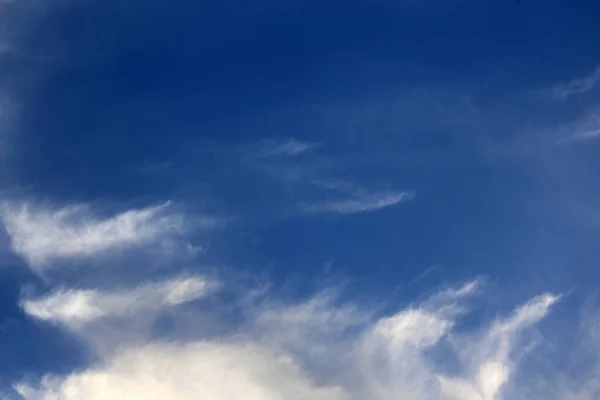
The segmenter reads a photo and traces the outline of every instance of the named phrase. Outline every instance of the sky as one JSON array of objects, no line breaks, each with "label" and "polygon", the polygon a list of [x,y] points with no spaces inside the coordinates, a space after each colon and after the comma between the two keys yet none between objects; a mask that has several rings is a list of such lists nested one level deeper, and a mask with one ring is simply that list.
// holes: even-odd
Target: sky
[{"label": "sky", "polygon": [[236,400],[592,400],[600,397],[600,245],[600,4],[582,0],[345,0],[168,1],[164,0],[3,0],[0,5],[0,400]]}]

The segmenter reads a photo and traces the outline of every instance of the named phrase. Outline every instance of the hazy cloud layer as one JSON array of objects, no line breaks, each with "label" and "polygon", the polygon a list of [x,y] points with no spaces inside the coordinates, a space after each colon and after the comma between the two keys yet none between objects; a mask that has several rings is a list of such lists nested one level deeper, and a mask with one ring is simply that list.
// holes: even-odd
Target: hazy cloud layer
[{"label": "hazy cloud layer", "polygon": [[600,106],[596,105],[585,111],[579,118],[563,127],[559,131],[560,138],[559,143],[564,144],[576,142],[581,142],[594,139],[600,136]]},{"label": "hazy cloud layer", "polygon": [[[565,296],[539,288],[572,275],[582,283],[594,276],[550,267],[558,251],[567,270],[594,262],[594,231],[534,223],[532,214],[567,191],[533,163],[501,165],[482,159],[505,152],[525,160],[552,147],[551,163],[587,190],[595,187],[594,173],[561,162],[558,153],[588,149],[600,135],[600,113],[596,104],[583,104],[579,119],[570,108],[598,93],[600,66],[585,76],[547,88],[533,100],[557,108],[556,116],[529,114],[522,98],[504,92],[532,93],[518,81],[540,71],[516,66],[538,64],[518,57],[536,52],[507,43],[531,25],[533,36],[514,45],[543,45],[546,63],[561,29],[537,29],[551,9],[529,12],[526,4],[511,4],[522,12],[471,9],[473,14],[434,3],[434,13],[411,27],[411,15],[395,15],[391,6],[361,1],[349,6],[347,18],[336,18],[339,10],[319,8],[327,2],[302,3],[270,2],[234,8],[215,2],[183,9],[164,2],[121,6],[121,2],[41,2],[0,0],[0,32],[0,129],[0,220],[7,234],[7,246],[34,270],[7,280],[0,331],[17,320],[4,345],[16,353],[37,342],[51,354],[51,362],[37,362],[36,345],[22,352],[38,366],[19,369],[0,385],[1,400],[593,400],[600,399],[600,317],[588,316],[583,334],[572,338],[584,356],[576,355],[557,328]],[[16,192],[39,182],[52,198],[54,186],[68,180],[62,195],[83,198],[104,188],[110,198],[126,203],[136,196],[173,199],[190,206],[203,202],[233,218],[252,214],[203,261],[193,230],[223,226],[221,218],[190,216],[170,202],[110,212],[89,204],[52,206],[36,201],[9,201],[3,178],[9,157],[28,167],[14,178]],[[264,261],[279,265],[273,275],[311,279],[310,261],[324,258],[344,262],[343,278],[361,276],[357,292],[347,293],[327,287],[300,300],[288,292],[238,283],[237,267],[259,274]],[[510,275],[524,259],[535,266],[506,278],[522,291],[501,293],[499,303],[480,279],[430,293],[429,279],[459,279],[474,265],[486,274]],[[380,284],[409,286],[419,300],[394,303],[359,291]],[[86,363],[72,370],[67,356],[57,353],[50,332],[85,347]],[[21,36],[27,13],[3,14],[7,4],[39,8],[40,27]],[[407,222],[392,218],[361,225],[369,213],[389,213],[415,199]],[[111,271],[90,268],[64,269],[41,282],[42,270],[66,264],[88,265],[100,259],[115,264]],[[28,119],[22,128],[27,140],[14,141],[8,129],[23,113]],[[203,269],[208,263],[236,264],[215,279]],[[336,227],[310,224],[331,222],[308,214],[353,220]],[[118,176],[129,165],[142,165],[143,177]],[[147,268],[147,261],[160,252],[163,270]],[[4,61],[12,56],[11,73],[25,74],[17,80],[5,74]],[[194,253],[194,261],[182,268],[178,252]],[[448,268],[417,270],[429,262],[453,264]],[[64,16],[44,12],[59,3],[66,6]],[[547,184],[553,191],[540,202],[540,186]],[[575,165],[590,154],[583,152],[568,158]],[[491,13],[482,31],[469,31]],[[520,132],[532,129],[535,139],[521,139]],[[552,207],[554,214],[570,214],[568,208]],[[28,89],[19,103],[21,80]],[[5,370],[12,371],[0,345]],[[507,26],[509,35],[490,34]],[[538,275],[533,285],[520,279]],[[482,50],[501,51],[497,59]],[[16,93],[3,93],[5,81]],[[574,48],[565,36],[562,49]],[[528,364],[534,356],[546,364]]]},{"label": "hazy cloud layer", "polygon": [[600,81],[600,65],[598,65],[590,74],[582,78],[574,79],[566,83],[557,84],[552,90],[553,97],[557,100],[564,101],[569,99],[570,97],[582,94],[595,89]]},{"label": "hazy cloud layer", "polygon": [[[312,193],[315,199],[309,202],[297,199],[298,207],[302,212],[314,214],[352,214],[377,211],[393,206],[414,198],[416,192],[407,190],[378,190],[372,189],[348,177],[342,177],[332,167],[335,161],[327,155],[322,143],[301,142],[292,138],[284,141],[275,139],[265,140],[255,144],[252,149],[243,148],[242,152],[251,160],[253,165],[285,185],[294,185],[300,187],[300,193]],[[295,157],[310,151],[315,152],[310,159],[304,159]]]}]

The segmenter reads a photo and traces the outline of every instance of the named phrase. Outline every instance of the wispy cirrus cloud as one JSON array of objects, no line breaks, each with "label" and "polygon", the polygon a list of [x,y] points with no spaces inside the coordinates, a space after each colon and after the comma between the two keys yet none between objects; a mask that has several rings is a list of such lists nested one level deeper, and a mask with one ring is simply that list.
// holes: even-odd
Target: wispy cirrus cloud
[{"label": "wispy cirrus cloud", "polygon": [[387,192],[367,194],[360,194],[341,200],[326,202],[305,206],[304,211],[308,213],[327,213],[350,214],[372,212],[393,206],[405,201],[411,200],[414,196],[414,193],[409,191],[403,191],[399,192]]},{"label": "wispy cirrus cloud", "polygon": [[582,78],[574,79],[568,82],[555,85],[551,90],[552,97],[556,100],[563,101],[568,100],[571,96],[579,95],[594,90],[600,81],[600,65],[598,65],[590,74]]},{"label": "wispy cirrus cloud", "polygon": [[[37,384],[16,383],[15,389],[26,400],[76,399],[87,398],[119,400],[132,399],[194,399],[200,394],[213,400],[234,398],[263,399],[382,400],[397,398],[405,400],[503,400],[505,392],[532,342],[522,339],[522,333],[543,319],[559,299],[557,295],[543,294],[518,307],[511,315],[496,320],[476,334],[458,332],[455,328],[457,322],[469,308],[459,304],[476,293],[476,280],[454,290],[443,291],[420,303],[414,304],[392,315],[375,318],[373,313],[348,305],[336,304],[335,298],[320,295],[303,303],[274,306],[271,302],[261,302],[242,313],[246,318],[236,329],[217,338],[203,338],[202,328],[194,334],[198,337],[176,342],[146,339],[136,344],[131,344],[110,355],[86,369],[65,375],[47,376]],[[437,362],[444,349],[450,349],[460,365],[449,370]]]},{"label": "wispy cirrus cloud", "polygon": [[453,378],[441,377],[440,382],[442,389],[449,394],[451,399],[462,400],[494,400],[500,398],[502,388],[509,380],[515,371],[517,362],[523,357],[527,346],[515,353],[515,346],[518,342],[518,334],[524,329],[539,322],[548,314],[550,307],[559,300],[560,296],[549,294],[544,294],[534,298],[514,311],[512,315],[503,320],[499,320],[492,324],[488,331],[475,341],[476,345],[471,348],[469,346],[459,345],[459,355],[464,361],[467,366],[468,378]]},{"label": "wispy cirrus cloud", "polygon": [[[341,177],[342,171],[337,171],[331,166],[336,163],[322,152],[307,160],[290,157],[321,147],[321,143],[314,143],[300,142],[293,139],[284,142],[272,139],[262,141],[255,145],[260,151],[249,152],[259,169],[287,185],[293,184],[298,187],[299,197],[305,194],[312,198],[317,193],[330,192],[326,197],[335,199],[320,200],[316,199],[306,202],[299,199],[297,205],[304,213],[321,214],[327,213],[350,214],[372,212],[396,205],[400,203],[414,198],[416,192],[405,190],[373,190],[347,177]],[[285,155],[289,157],[271,159],[269,155]],[[338,170],[344,167],[338,165]]]},{"label": "wispy cirrus cloud", "polygon": [[600,136],[600,106],[595,106],[585,112],[583,116],[559,129],[560,138],[559,143],[562,144],[573,142],[578,142],[590,140]]},{"label": "wispy cirrus cloud", "polygon": [[104,291],[91,289],[79,290],[62,290],[56,291],[43,298],[23,300],[21,304],[26,313],[38,319],[66,325],[73,330],[96,320],[108,317],[131,317],[137,313],[146,313],[160,310],[200,298],[204,296],[215,288],[216,284],[200,277],[186,277],[184,278],[176,278],[161,282],[141,285],[132,289],[113,291]]},{"label": "wispy cirrus cloud", "polygon": [[310,142],[302,142],[292,138],[285,140],[281,140],[267,141],[260,144],[262,148],[260,152],[263,156],[278,155],[284,155],[295,156],[318,148],[322,146],[322,143]]},{"label": "wispy cirrus cloud", "polygon": [[581,123],[574,127],[574,131],[572,134],[572,140],[586,140],[594,138],[600,135],[600,107],[595,110],[581,122]]},{"label": "wispy cirrus cloud", "polygon": [[112,249],[122,248],[160,240],[174,234],[181,233],[186,227],[183,217],[169,210],[170,202],[161,205],[129,210],[109,217],[99,217],[86,205],[73,205],[60,208],[47,208],[37,205],[27,204],[6,203],[1,207],[0,217],[11,240],[12,249],[21,256],[34,268],[42,267],[57,259],[91,256]]},{"label": "wispy cirrus cloud", "polygon": [[281,156],[294,157],[318,149],[323,146],[323,143],[303,141],[302,141],[292,137],[288,138],[270,138],[259,140],[258,142],[248,145],[242,146],[238,149],[243,152],[244,156],[253,159],[260,159],[277,156]]}]

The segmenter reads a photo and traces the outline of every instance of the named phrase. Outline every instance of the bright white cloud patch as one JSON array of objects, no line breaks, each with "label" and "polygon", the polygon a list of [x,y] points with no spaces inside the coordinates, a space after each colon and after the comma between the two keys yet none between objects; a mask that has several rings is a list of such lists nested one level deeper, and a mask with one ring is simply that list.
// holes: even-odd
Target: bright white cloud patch
[{"label": "bright white cloud patch", "polygon": [[75,290],[57,291],[45,298],[22,301],[22,307],[27,313],[36,318],[64,324],[73,328],[79,327],[94,320],[106,317],[130,317],[137,313],[146,313],[152,310],[158,310],[184,303],[201,297],[214,288],[214,284],[198,277],[190,277],[170,280],[163,282],[143,285],[131,290],[104,292],[96,290]]},{"label": "bright white cloud patch", "polygon": [[182,345],[159,344],[128,350],[109,362],[105,367],[74,374],[63,380],[49,380],[44,383],[42,389],[38,391],[21,386],[16,388],[28,400],[168,400],[232,400],[236,399],[257,400],[341,400],[345,397],[339,387],[319,387],[306,378],[291,358],[259,345],[247,343],[199,342]]},{"label": "bright white cloud patch", "polygon": [[402,192],[379,193],[367,195],[358,195],[353,198],[336,201],[327,202],[306,207],[304,211],[311,213],[328,213],[351,214],[376,211],[385,208],[390,207],[413,198],[414,194],[410,192]]},{"label": "bright white cloud patch", "polygon": [[[469,283],[461,288],[437,293],[423,303],[413,305],[395,314],[378,319],[356,307],[336,305],[332,297],[320,295],[304,303],[274,307],[269,301],[242,312],[247,317],[242,325],[217,339],[204,337],[200,326],[195,338],[176,342],[155,341],[147,337],[137,344],[128,344],[120,353],[98,354],[103,360],[87,369],[64,376],[47,376],[37,385],[18,384],[14,387],[26,400],[59,400],[84,399],[98,400],[165,399],[182,400],[201,399],[298,400],[310,399],[333,400],[500,400],[513,375],[531,343],[523,340],[520,334],[546,316],[559,297],[547,293],[531,300],[503,319],[498,319],[476,334],[455,332],[454,325],[467,308],[459,304],[467,296],[473,295],[477,283]],[[450,349],[458,363],[453,369],[442,368],[439,362],[440,348]],[[84,314],[90,314],[89,308],[114,311],[111,295],[105,295],[106,300],[87,303]],[[123,307],[140,300],[128,294],[119,299]],[[25,306],[26,311],[43,318],[49,314]],[[73,315],[72,311],[53,311],[50,315]],[[142,311],[137,311],[129,317],[137,319]],[[75,331],[86,340],[85,331]],[[168,302],[164,294],[158,302]],[[114,346],[121,345],[116,336]]]},{"label": "bright white cloud patch", "polygon": [[49,209],[28,204],[22,205],[5,204],[1,210],[2,221],[11,239],[13,250],[27,260],[32,267],[41,267],[56,259],[94,255],[112,248],[119,248],[151,242],[179,232],[184,228],[181,216],[168,213],[169,202],[163,205],[131,210],[106,218],[96,217],[86,205],[69,206],[58,209]]}]

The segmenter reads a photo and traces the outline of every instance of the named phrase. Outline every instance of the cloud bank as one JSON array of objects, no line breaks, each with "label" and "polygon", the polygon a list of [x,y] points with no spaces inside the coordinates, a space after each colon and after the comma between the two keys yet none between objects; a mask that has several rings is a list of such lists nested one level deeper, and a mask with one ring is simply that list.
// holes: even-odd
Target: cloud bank
[{"label": "cloud bank", "polygon": [[[381,315],[358,304],[343,302],[327,291],[301,302],[277,302],[267,292],[257,298],[242,290],[234,300],[218,288],[227,288],[229,281],[217,282],[200,275],[168,277],[126,288],[108,290],[97,288],[65,288],[60,285],[43,297],[24,297],[19,304],[30,318],[58,326],[88,345],[96,360],[86,368],[61,375],[52,374],[15,383],[13,389],[22,400],[111,399],[197,399],[225,400],[235,398],[262,399],[385,400],[389,399],[424,400],[506,400],[505,393],[526,393],[513,380],[522,362],[535,343],[525,334],[544,318],[561,297],[549,292],[533,298],[506,316],[487,323],[479,332],[458,330],[461,319],[470,311],[469,299],[481,293],[480,281],[473,281],[459,287],[439,291],[390,315]],[[131,210],[101,219],[86,206],[69,206],[53,209],[24,205],[19,207],[6,203],[2,211],[2,220],[11,238],[13,250],[22,256],[32,267],[51,266],[58,260],[94,256],[119,248],[152,243],[185,231],[182,216],[171,212],[168,204]],[[392,205],[404,200],[408,193],[401,193],[330,205],[324,212],[352,213],[371,211]],[[166,312],[179,337],[152,329]],[[180,308],[186,303],[205,298],[209,295],[220,300],[200,307]],[[214,334],[214,324],[223,328],[218,335]]]},{"label": "cloud bank", "polygon": [[576,127],[572,135],[573,140],[586,140],[594,138],[600,135],[600,107],[596,107],[595,109],[591,111],[587,117],[579,124]]},{"label": "cloud bank", "polygon": [[[523,333],[543,319],[560,297],[545,293],[530,300],[505,317],[493,321],[478,333],[458,332],[456,325],[469,309],[464,303],[476,293],[477,281],[456,289],[433,294],[429,299],[411,305],[395,314],[373,318],[374,314],[350,304],[339,304],[333,296],[322,294],[303,302],[288,305],[265,300],[240,306],[245,321],[236,328],[218,337],[209,337],[200,327],[192,338],[176,341],[146,337],[138,342],[123,346],[118,337],[110,338],[121,351],[108,355],[98,354],[100,361],[84,370],[61,376],[49,375],[37,383],[17,383],[14,388],[22,398],[29,400],[50,400],[93,399],[97,400],[166,399],[184,400],[202,398],[216,400],[240,398],[262,400],[290,399],[295,400],[321,399],[326,400],[392,399],[419,400],[502,400],[504,392],[533,342],[523,339]],[[73,322],[110,314],[136,319],[149,307],[171,307],[202,292],[202,280],[196,280],[198,288],[172,301],[173,283],[156,286],[161,294],[149,295],[149,286],[125,293],[87,293],[87,298],[82,301],[72,294],[54,294],[45,299],[23,302],[24,309],[30,316],[52,322],[69,329],[84,340],[89,339],[89,332],[75,329]],[[458,365],[445,369],[439,359],[444,350],[451,352]]]}]

